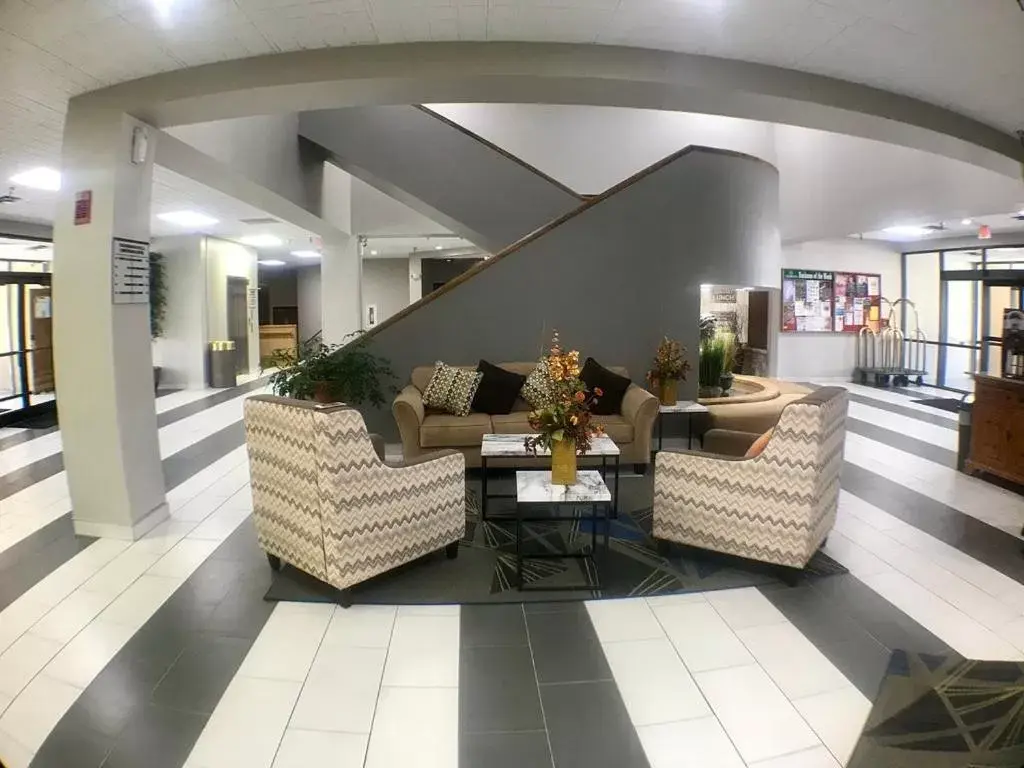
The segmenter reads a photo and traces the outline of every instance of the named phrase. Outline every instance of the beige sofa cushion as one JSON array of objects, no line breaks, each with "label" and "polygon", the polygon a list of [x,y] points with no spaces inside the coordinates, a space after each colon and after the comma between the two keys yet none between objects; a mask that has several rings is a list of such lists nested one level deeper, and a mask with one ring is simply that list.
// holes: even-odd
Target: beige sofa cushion
[{"label": "beige sofa cushion", "polygon": [[507,415],[492,415],[491,417],[494,434],[524,434],[536,432],[529,426],[528,419],[529,411],[515,411]]},{"label": "beige sofa cushion", "polygon": [[467,416],[455,416],[444,414],[432,414],[426,415],[420,427],[420,443],[423,448],[479,446],[482,441],[483,435],[492,432],[491,417],[486,414],[472,413]]},{"label": "beige sofa cushion", "polygon": [[617,444],[628,444],[634,442],[634,426],[621,415],[594,415],[593,422],[603,427],[607,435]]},{"label": "beige sofa cushion", "polygon": [[[434,365],[420,366],[413,368],[411,375],[411,383],[422,392],[429,382],[434,370]],[[531,362],[501,362],[495,364],[502,368],[527,377],[537,365],[537,361]],[[626,368],[619,366],[605,366],[611,371],[619,375],[629,378],[629,374]],[[476,371],[477,363],[469,365],[462,365],[457,367]],[[518,401],[515,410],[519,409],[521,403],[523,408],[528,408],[524,401]]]}]

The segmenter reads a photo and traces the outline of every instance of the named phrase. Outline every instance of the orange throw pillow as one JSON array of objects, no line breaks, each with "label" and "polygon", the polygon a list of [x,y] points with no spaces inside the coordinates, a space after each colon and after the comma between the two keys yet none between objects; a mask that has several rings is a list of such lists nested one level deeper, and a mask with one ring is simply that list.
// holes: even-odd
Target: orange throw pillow
[{"label": "orange throw pillow", "polygon": [[745,460],[757,457],[763,452],[772,436],[774,428],[767,431],[757,438],[754,442],[748,449],[744,455]]}]

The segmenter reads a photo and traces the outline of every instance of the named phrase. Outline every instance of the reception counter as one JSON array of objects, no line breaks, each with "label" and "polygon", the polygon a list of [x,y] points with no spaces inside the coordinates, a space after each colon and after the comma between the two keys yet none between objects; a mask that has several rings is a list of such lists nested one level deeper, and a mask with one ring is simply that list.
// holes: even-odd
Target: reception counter
[{"label": "reception counter", "polygon": [[978,374],[975,377],[975,400],[972,411],[970,452],[965,467],[968,472],[985,472],[1024,486],[1024,381]]}]

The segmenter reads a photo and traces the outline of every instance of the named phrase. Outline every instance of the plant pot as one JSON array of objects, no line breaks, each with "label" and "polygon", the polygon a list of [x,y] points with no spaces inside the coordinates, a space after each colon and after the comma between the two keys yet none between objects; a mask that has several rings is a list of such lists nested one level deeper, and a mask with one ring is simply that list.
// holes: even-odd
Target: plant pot
[{"label": "plant pot", "polygon": [[675,405],[678,399],[678,380],[674,379],[668,379],[664,380],[659,380],[658,385],[660,403],[667,406],[671,406]]},{"label": "plant pot", "polygon": [[733,373],[729,372],[730,373],[723,373],[720,378],[720,385],[724,393],[728,392],[732,389],[734,377]]},{"label": "plant pot", "polygon": [[699,388],[699,398],[716,398],[722,396],[722,390],[721,386],[705,386]]},{"label": "plant pot", "polygon": [[573,485],[576,481],[577,462],[576,447],[573,441],[561,440],[551,442],[552,480],[552,485]]},{"label": "plant pot", "polygon": [[328,404],[336,402],[336,398],[331,393],[331,382],[316,382],[314,385],[314,389],[313,400],[318,403],[324,404]]}]

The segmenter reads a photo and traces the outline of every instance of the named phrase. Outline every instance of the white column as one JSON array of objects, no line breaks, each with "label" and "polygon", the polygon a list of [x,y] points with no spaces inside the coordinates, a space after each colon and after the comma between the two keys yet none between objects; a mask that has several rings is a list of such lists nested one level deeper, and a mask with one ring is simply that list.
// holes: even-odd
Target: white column
[{"label": "white column", "polygon": [[[152,174],[152,144],[142,164],[131,163],[132,130],[141,123],[121,113],[84,109],[72,100],[65,125],[63,152],[63,180],[54,227],[54,350],[64,461],[68,477],[76,533],[136,539],[168,516],[155,415],[148,305],[112,303],[111,238],[118,237],[148,241]],[[92,191],[91,223],[76,226],[73,219],[76,192]]]},{"label": "white column", "polygon": [[322,331],[324,343],[341,343],[345,336],[362,328],[361,281],[361,263],[357,236],[351,236],[331,242],[323,241],[321,268],[321,298],[323,317]]}]

